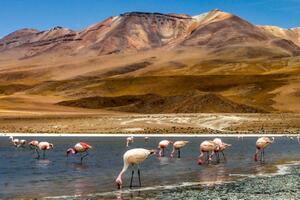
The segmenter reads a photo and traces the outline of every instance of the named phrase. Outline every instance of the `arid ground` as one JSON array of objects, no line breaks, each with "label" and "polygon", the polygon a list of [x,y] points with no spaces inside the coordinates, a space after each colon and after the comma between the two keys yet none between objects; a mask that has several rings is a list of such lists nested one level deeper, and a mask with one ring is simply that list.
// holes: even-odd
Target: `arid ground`
[{"label": "arid ground", "polygon": [[134,114],[111,112],[104,112],[98,113],[94,110],[81,112],[72,110],[58,113],[44,112],[35,113],[31,112],[24,112],[20,115],[21,112],[2,112],[0,119],[0,130],[4,133],[95,133],[119,133],[130,134],[139,133],[150,134],[163,133],[170,134],[174,133],[185,134],[208,134],[212,133],[225,134],[231,133],[254,134],[298,134],[300,131],[300,118],[299,114],[255,114],[209,113],[203,114],[199,113],[193,114]]}]

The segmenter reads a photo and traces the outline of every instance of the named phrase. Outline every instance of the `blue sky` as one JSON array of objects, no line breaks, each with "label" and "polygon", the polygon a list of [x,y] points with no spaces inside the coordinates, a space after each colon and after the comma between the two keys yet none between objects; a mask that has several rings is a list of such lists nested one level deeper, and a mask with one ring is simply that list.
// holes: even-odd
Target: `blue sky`
[{"label": "blue sky", "polygon": [[170,13],[184,13],[192,15],[196,15],[217,8],[237,15],[255,24],[266,25],[264,24],[280,26],[285,28],[296,27],[300,27],[300,0],[0,0],[0,37],[18,29],[26,27],[42,30],[48,29],[55,26],[61,26],[70,28],[75,30],[79,30],[108,17],[118,15],[125,12],[132,11],[140,11]]}]

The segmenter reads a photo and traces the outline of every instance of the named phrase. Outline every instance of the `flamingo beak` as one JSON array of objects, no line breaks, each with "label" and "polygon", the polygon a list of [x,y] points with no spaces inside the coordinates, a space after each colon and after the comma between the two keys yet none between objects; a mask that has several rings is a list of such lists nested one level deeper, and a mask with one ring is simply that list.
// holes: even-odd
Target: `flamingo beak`
[{"label": "flamingo beak", "polygon": [[198,165],[200,165],[204,164],[204,161],[200,159],[198,161]]},{"label": "flamingo beak", "polygon": [[157,154],[157,150],[150,150],[150,156],[151,154],[156,155]]},{"label": "flamingo beak", "polygon": [[117,189],[121,189],[122,185],[118,182],[116,182]]}]

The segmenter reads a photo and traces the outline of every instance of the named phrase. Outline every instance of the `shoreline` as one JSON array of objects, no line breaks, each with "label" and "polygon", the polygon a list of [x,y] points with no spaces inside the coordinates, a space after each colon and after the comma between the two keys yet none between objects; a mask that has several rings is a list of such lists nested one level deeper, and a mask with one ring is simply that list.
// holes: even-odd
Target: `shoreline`
[{"label": "shoreline", "polygon": [[[41,199],[52,199],[69,198],[80,197],[78,198],[91,197],[101,197],[107,199],[114,199],[115,196],[130,195],[141,192],[145,194],[155,191],[155,192],[170,191],[178,189],[186,190],[192,187],[209,187],[219,185],[224,185],[233,183],[237,183],[239,181],[248,180],[252,178],[258,177],[262,178],[263,177],[268,178],[285,175],[289,174],[291,167],[300,165],[300,161],[293,160],[289,161],[285,161],[284,163],[278,164],[274,163],[273,165],[277,168],[261,174],[257,173],[243,174],[228,174],[227,178],[220,180],[209,181],[205,180],[206,181],[185,182],[181,182],[173,184],[160,185],[154,186],[148,186],[140,188],[132,188],[134,189],[125,188],[120,190],[116,190],[100,192],[89,193],[85,194],[70,195],[50,196],[44,197]],[[231,177],[229,180],[228,178]]]},{"label": "shoreline", "polygon": [[84,136],[99,134],[100,136],[116,134],[121,135],[131,135],[135,134],[150,135],[154,135],[165,134],[170,136],[174,134],[178,135],[182,134],[191,135],[207,134],[208,135],[226,135],[230,134],[247,135],[295,135],[300,134],[300,114],[251,114],[201,113],[199,114],[171,114],[125,115],[87,116],[72,117],[68,116],[37,117],[31,118],[22,117],[14,118],[0,118],[0,133],[7,134],[53,134],[57,135],[62,134],[68,134],[72,135],[85,133]]},{"label": "shoreline", "polygon": [[79,133],[70,134],[72,133],[0,133],[0,137],[6,137],[13,136],[15,137],[19,136],[24,137],[126,137],[130,136],[137,137],[186,137],[196,137],[194,138],[201,137],[253,137],[259,137],[263,136],[272,137],[300,137],[300,134],[229,134],[177,134],[130,134],[126,133],[122,134],[97,133],[77,134]]}]

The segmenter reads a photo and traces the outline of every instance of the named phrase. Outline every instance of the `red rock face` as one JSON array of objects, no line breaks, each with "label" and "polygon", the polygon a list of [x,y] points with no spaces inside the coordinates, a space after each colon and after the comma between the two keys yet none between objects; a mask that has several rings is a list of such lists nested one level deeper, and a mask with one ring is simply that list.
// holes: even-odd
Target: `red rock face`
[{"label": "red rock face", "polygon": [[111,17],[99,23],[93,25],[79,32],[60,27],[56,27],[46,31],[39,32],[33,29],[22,29],[12,33],[0,40],[0,51],[4,52],[12,50],[18,52],[20,57],[26,58],[52,52],[62,55],[74,55],[90,53],[98,55],[103,55],[127,52],[134,52],[148,50],[158,48],[172,49],[181,48],[200,47],[214,54],[225,54],[233,48],[239,48],[245,55],[260,56],[256,54],[252,55],[253,49],[264,47],[264,53],[272,55],[274,49],[287,55],[298,55],[300,51],[299,29],[292,29],[281,31],[277,30],[273,31],[269,28],[256,26],[236,16],[217,10],[212,11],[198,16],[193,17],[183,14],[172,14],[150,13],[137,12],[125,13],[117,17]]}]

